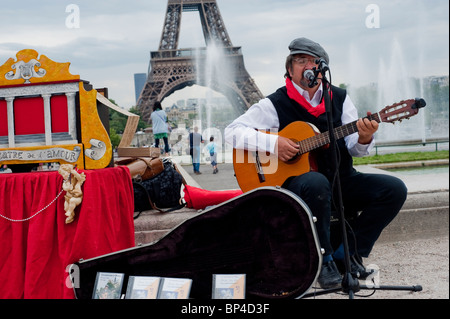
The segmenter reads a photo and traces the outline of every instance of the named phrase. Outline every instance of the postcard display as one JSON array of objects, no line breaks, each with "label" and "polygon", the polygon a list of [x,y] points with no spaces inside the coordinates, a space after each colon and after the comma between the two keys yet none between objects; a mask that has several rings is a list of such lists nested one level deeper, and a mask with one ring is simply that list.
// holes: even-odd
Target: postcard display
[{"label": "postcard display", "polygon": [[[121,273],[98,272],[96,276],[92,299],[189,299],[192,280],[188,278],[164,278],[149,276],[129,276],[126,288],[125,295],[121,292],[124,285],[125,274]],[[212,286],[212,299],[245,299],[245,274],[214,274]]]},{"label": "postcard display", "polygon": [[[227,289],[227,282],[241,282],[242,292],[246,299],[259,298],[299,298],[313,285],[318,276],[322,259],[312,215],[305,203],[298,197],[289,191],[273,187],[264,187],[248,192],[206,210],[181,224],[156,242],[115,252],[73,264],[79,278],[79,286],[74,288],[75,296],[80,299],[92,299],[97,274],[101,272],[118,273],[124,274],[125,278],[121,293],[125,294],[128,280],[134,276],[144,276],[164,278],[183,278],[192,280],[189,298],[200,299],[224,298],[238,292]],[[227,274],[236,277],[222,277]]]}]

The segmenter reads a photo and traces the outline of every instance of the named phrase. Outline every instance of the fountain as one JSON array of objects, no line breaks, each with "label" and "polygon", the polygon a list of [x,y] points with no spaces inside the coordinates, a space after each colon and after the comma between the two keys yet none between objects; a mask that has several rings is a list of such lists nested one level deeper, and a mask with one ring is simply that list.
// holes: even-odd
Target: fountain
[{"label": "fountain", "polygon": [[[232,78],[231,67],[227,65],[227,58],[221,46],[212,42],[206,47],[195,48],[193,56],[197,70],[196,84],[191,90],[197,98],[203,94],[205,98],[199,98],[196,106],[197,110],[196,118],[193,120],[191,130],[196,126],[204,139],[206,145],[209,141],[210,136],[214,136],[216,142],[222,151],[218,155],[218,162],[224,162],[226,153],[231,151],[223,139],[223,125],[218,127],[213,118],[213,108],[219,107],[216,102],[218,97],[226,97],[221,93],[225,91],[226,84],[234,82],[229,80]],[[189,147],[188,140],[189,132],[185,124],[180,122],[177,128],[170,133],[170,140],[174,154],[184,156],[178,160],[184,163],[190,162],[189,151]]]},{"label": "fountain", "polygon": [[[364,116],[367,111],[377,112],[386,106],[391,105],[402,100],[419,97],[423,97],[423,82],[414,80],[411,74],[408,74],[409,67],[405,65],[405,61],[401,46],[398,40],[394,38],[388,62],[379,57],[378,76],[376,83],[372,83],[363,87],[358,87],[356,83],[362,83],[360,72],[364,70],[361,55],[355,47],[351,45],[350,52],[351,63],[349,67],[351,76],[350,82],[348,88],[349,93],[353,101],[358,108],[359,112],[359,116]],[[393,124],[385,123],[380,124],[380,128],[376,134],[376,139],[384,142],[412,140],[426,140],[426,133],[425,118],[427,111],[426,107],[415,116],[408,120]]]},{"label": "fountain", "polygon": [[[223,133],[220,129],[216,128],[212,120],[212,110],[214,103],[215,93],[223,91],[226,84],[225,83],[233,82],[229,80],[232,76],[230,72],[231,68],[227,64],[227,60],[224,54],[223,49],[220,45],[212,41],[207,45],[206,50],[202,49],[197,50],[196,59],[199,70],[197,73],[197,83],[207,88],[205,95],[205,104],[199,103],[198,110],[198,120],[196,122],[203,137],[205,144],[209,142],[209,137],[214,136],[216,142],[221,150],[225,149],[224,144]],[[218,152],[218,163],[223,162],[222,152]],[[204,63],[200,63],[200,59],[204,59]],[[199,68],[204,64],[204,69]]]}]

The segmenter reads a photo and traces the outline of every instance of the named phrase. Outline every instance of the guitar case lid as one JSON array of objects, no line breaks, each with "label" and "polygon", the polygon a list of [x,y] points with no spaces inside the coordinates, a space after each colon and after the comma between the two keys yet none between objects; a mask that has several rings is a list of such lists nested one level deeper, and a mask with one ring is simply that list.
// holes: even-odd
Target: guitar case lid
[{"label": "guitar case lid", "polygon": [[[91,299],[97,272],[115,272],[124,273],[126,278],[130,276],[155,276],[193,279],[189,298],[200,299],[211,299],[213,274],[246,274],[246,299],[263,298],[267,299],[298,298],[305,294],[316,281],[322,261],[319,244],[310,210],[300,198],[288,190],[272,187],[263,187],[248,192],[206,210],[180,224],[156,242],[77,262],[71,267],[79,267],[72,273],[79,276],[78,285],[74,288],[76,299]],[[126,279],[123,288],[127,287]]]}]

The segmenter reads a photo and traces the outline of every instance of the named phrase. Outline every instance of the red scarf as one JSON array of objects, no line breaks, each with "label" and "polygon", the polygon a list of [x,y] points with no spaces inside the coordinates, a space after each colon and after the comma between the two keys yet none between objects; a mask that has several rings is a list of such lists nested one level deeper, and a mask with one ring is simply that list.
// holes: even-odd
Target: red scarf
[{"label": "red scarf", "polygon": [[[313,116],[318,117],[325,112],[325,106],[324,99],[322,99],[321,103],[315,107],[312,106],[298,91],[294,86],[292,82],[289,78],[286,78],[286,83],[287,93],[289,97],[298,103]],[[330,99],[332,95],[330,90]]]}]

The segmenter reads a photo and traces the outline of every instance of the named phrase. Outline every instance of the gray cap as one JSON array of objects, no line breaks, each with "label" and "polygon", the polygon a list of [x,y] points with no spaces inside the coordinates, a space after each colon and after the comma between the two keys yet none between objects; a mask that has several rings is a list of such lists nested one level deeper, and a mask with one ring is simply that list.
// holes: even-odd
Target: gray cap
[{"label": "gray cap", "polygon": [[298,38],[292,41],[289,46],[290,54],[290,55],[301,54],[307,54],[316,57],[324,58],[327,64],[329,63],[329,59],[328,55],[324,49],[321,45],[313,41],[303,37],[302,38]]}]

